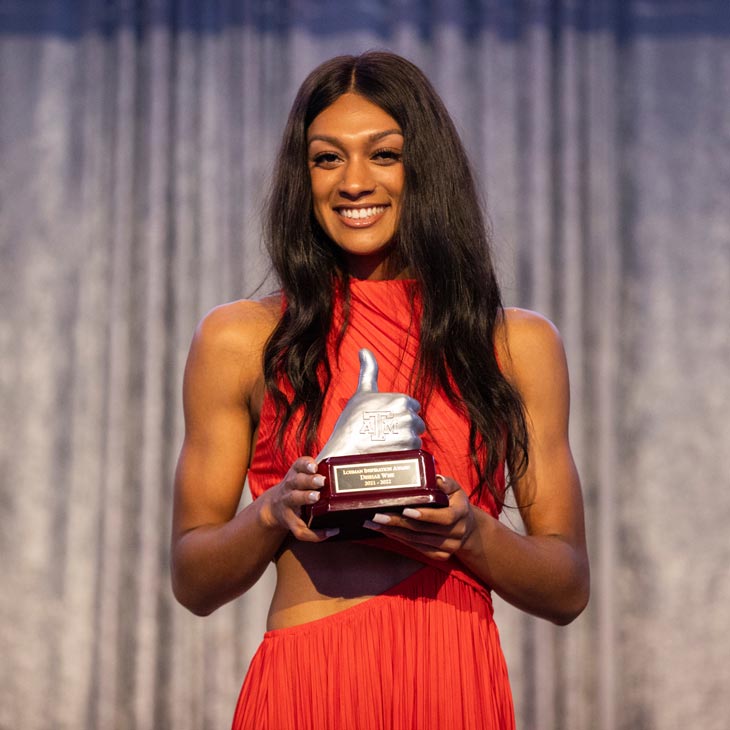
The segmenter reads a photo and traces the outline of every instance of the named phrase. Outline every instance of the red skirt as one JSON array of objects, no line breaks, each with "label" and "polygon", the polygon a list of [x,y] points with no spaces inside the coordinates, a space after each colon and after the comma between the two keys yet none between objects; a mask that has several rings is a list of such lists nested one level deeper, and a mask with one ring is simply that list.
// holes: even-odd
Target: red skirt
[{"label": "red skirt", "polygon": [[428,565],[384,593],[334,615],[289,628],[267,632],[248,670],[235,713],[232,730],[455,730],[514,730],[514,715],[507,671],[492,610],[491,598],[488,590]]}]

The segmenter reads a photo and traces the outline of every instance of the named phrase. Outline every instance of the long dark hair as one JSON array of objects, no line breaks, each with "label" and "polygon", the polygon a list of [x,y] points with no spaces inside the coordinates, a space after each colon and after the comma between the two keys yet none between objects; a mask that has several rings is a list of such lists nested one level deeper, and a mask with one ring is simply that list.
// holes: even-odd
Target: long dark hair
[{"label": "long dark hair", "polygon": [[[404,270],[417,282],[422,301],[419,353],[414,395],[421,398],[437,385],[470,421],[470,445],[477,476],[478,493],[484,485],[501,502],[493,477],[505,460],[512,480],[524,472],[527,462],[527,432],[522,399],[501,373],[494,349],[495,326],[504,312],[490,252],[490,243],[468,160],[456,130],[440,98],[422,72],[408,60],[388,52],[368,52],[358,56],[339,56],[320,65],[303,81],[290,112],[278,158],[264,226],[267,246],[286,301],[284,313],[266,345],[264,357],[265,383],[278,408],[282,434],[292,417],[301,409],[302,416],[297,433],[305,454],[312,451],[331,374],[325,350],[332,319],[334,292],[339,282],[349,302],[348,274],[337,247],[326,236],[314,217],[307,159],[307,129],[316,116],[346,92],[357,93],[386,111],[399,125],[404,135],[403,160],[405,179],[398,230],[393,251],[397,270]],[[294,389],[291,401],[279,387],[285,377]]]}]

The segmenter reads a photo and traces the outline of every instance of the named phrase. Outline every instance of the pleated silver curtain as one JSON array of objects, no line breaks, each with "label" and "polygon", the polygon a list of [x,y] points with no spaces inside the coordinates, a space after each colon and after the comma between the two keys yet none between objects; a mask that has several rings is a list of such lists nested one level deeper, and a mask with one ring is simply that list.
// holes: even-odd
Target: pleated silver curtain
[{"label": "pleated silver curtain", "polygon": [[151,729],[198,730],[229,727],[241,678],[262,634],[272,578],[268,574],[251,593],[201,620],[174,603],[168,577],[171,480],[182,435],[180,388],[187,348],[196,322],[215,304],[273,289],[261,247],[258,216],[285,116],[300,80],[319,61],[339,53],[385,47],[408,56],[429,74],[458,123],[487,199],[507,303],[540,309],[558,324],[565,340],[572,377],[572,439],[584,484],[593,578],[592,604],[572,626],[558,629],[497,602],[497,618],[510,667],[520,729],[529,730],[726,730],[730,711],[730,4],[723,0],[600,0],[283,2],[163,0],[0,0],[0,426],[0,729],[5,730]]}]

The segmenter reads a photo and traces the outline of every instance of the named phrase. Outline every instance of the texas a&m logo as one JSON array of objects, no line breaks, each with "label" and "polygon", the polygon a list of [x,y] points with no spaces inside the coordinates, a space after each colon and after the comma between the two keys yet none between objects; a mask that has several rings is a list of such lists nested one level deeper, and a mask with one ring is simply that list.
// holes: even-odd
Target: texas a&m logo
[{"label": "texas a&m logo", "polygon": [[395,420],[392,411],[365,411],[363,414],[363,424],[359,433],[365,435],[369,434],[372,441],[385,441],[387,435],[394,434],[398,434]]}]

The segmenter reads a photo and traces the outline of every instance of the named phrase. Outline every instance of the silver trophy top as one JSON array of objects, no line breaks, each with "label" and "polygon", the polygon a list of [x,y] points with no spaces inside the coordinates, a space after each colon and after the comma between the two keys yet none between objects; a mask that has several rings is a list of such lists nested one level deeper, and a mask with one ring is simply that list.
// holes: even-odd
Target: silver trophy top
[{"label": "silver trophy top", "polygon": [[360,370],[358,386],[337,420],[330,437],[316,459],[319,462],[328,457],[418,449],[422,446],[420,436],[425,430],[425,424],[418,414],[421,405],[414,398],[402,393],[382,393],[378,391],[378,362],[370,350],[364,348],[359,351]]}]

